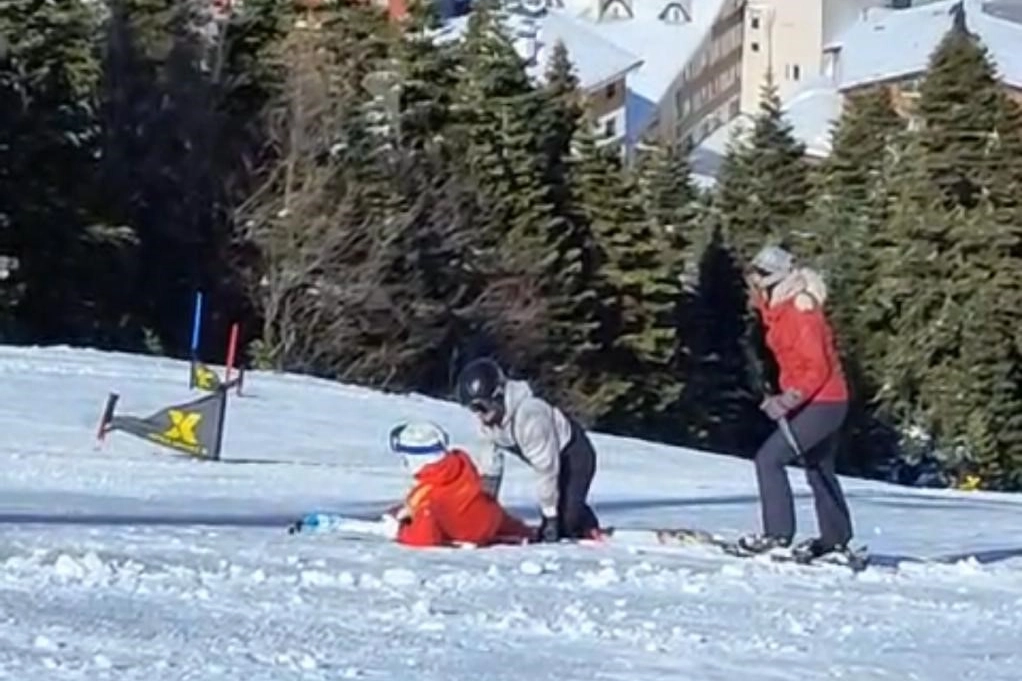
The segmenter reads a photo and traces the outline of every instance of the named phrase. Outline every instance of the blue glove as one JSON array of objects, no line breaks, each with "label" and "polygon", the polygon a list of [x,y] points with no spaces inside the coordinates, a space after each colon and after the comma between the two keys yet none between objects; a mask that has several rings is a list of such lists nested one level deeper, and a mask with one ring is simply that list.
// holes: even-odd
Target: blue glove
[{"label": "blue glove", "polygon": [[761,403],[760,407],[770,419],[777,421],[783,418],[789,413],[799,407],[803,402],[802,394],[798,390],[790,389],[781,394],[768,397]]}]

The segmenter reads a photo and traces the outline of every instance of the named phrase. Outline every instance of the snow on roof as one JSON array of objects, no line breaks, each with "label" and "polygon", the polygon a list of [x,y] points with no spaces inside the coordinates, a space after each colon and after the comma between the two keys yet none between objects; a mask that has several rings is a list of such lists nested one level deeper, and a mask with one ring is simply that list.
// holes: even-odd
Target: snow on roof
[{"label": "snow on roof", "polygon": [[1004,82],[1015,87],[1022,87],[1022,25],[984,12],[983,0],[943,0],[938,2],[905,9],[877,9],[868,11],[864,20],[856,23],[843,33],[839,41],[841,49],[838,79],[840,89],[844,90],[867,84],[891,80],[921,73],[926,70],[931,55],[952,25],[954,6],[963,2],[968,29],[979,36],[988,49]]},{"label": "snow on roof", "polygon": [[[508,9],[503,12],[504,24],[520,55],[528,61],[527,71],[532,78],[542,81],[556,42],[563,42],[582,88],[591,88],[615,79],[641,65],[643,60],[595,34],[582,22],[570,16],[546,11],[530,16]],[[440,40],[452,40],[461,38],[467,29],[469,15],[449,19],[436,34]]]},{"label": "snow on roof", "polygon": [[839,43],[841,47],[838,77],[840,89],[846,89],[923,72],[927,67],[932,52],[951,26],[950,10],[959,0],[945,0],[931,4],[904,9],[875,9],[867,11],[865,19],[854,24],[842,34]]},{"label": "snow on roof", "polygon": [[[823,76],[809,82],[782,106],[786,122],[791,123],[793,136],[805,145],[807,155],[822,158],[830,154],[833,124],[840,118],[844,99],[839,91]],[[747,114],[741,114],[716,130],[693,149],[689,159],[697,184],[707,188],[713,185],[726,155],[729,142],[735,137],[740,140],[750,133],[754,123],[754,117]]]},{"label": "snow on roof", "polygon": [[551,44],[558,39],[563,42],[583,87],[589,87],[603,83],[625,72],[633,71],[642,67],[643,59],[598,35],[582,22],[575,18],[550,11],[544,18],[543,31],[551,37]]},{"label": "snow on roof", "polygon": [[[588,28],[604,39],[641,58],[642,65],[629,81],[629,88],[633,94],[648,102],[653,112],[668,92],[671,85],[693,57],[710,32],[722,9],[726,0],[694,0],[690,3],[667,0],[631,0],[631,17],[598,19],[594,14],[595,3],[568,3],[570,8],[556,12],[571,14],[584,19]],[[690,21],[670,22],[661,18],[667,8],[672,6],[683,7]]]},{"label": "snow on roof", "polygon": [[984,4],[984,9],[989,15],[1002,18],[1017,23],[1022,23],[1022,0],[991,0]]},{"label": "snow on roof", "polygon": [[832,132],[833,126],[840,117],[843,106],[843,98],[839,91],[827,82],[817,82],[799,91],[784,104],[784,113],[787,120],[792,126],[793,135],[806,145],[806,154],[816,157],[825,157],[831,153]]},{"label": "snow on roof", "polygon": [[715,185],[730,143],[733,138],[742,139],[750,133],[754,124],[754,118],[747,114],[741,114],[721,126],[695,146],[689,157],[690,166],[692,170],[693,179],[700,188],[708,189]]},{"label": "snow on roof", "polygon": [[1009,6],[1002,2],[998,7],[1004,12],[998,16],[986,11],[978,0],[966,0],[966,21],[970,30],[978,34],[990,51],[995,62],[1000,77],[1006,84],[1022,90],[1022,5],[1016,4],[1012,13],[1007,12]]}]

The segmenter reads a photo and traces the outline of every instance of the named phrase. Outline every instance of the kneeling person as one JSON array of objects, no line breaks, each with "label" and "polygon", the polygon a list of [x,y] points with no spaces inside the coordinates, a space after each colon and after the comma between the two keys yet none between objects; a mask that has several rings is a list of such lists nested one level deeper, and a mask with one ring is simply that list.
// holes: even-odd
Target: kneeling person
[{"label": "kneeling person", "polygon": [[395,425],[390,434],[390,446],[392,451],[402,456],[406,467],[414,475],[415,483],[395,515],[399,522],[397,541],[405,545],[423,547],[449,545],[456,542],[471,543],[481,546],[506,541],[531,539],[533,533],[529,527],[505,511],[496,500],[484,491],[478,471],[466,452],[450,448],[448,434],[438,425],[426,421]]},{"label": "kneeling person", "polygon": [[513,454],[533,469],[537,476],[537,493],[542,519],[539,534],[540,541],[555,542],[562,538],[589,538],[599,535],[599,522],[587,499],[596,468],[596,453],[586,431],[577,421],[533,393],[527,382],[507,379],[500,366],[488,358],[473,360],[459,374],[457,389],[459,402],[475,414],[480,421],[481,433],[490,446],[489,461],[481,465],[488,490],[496,498],[503,473],[505,451]]}]

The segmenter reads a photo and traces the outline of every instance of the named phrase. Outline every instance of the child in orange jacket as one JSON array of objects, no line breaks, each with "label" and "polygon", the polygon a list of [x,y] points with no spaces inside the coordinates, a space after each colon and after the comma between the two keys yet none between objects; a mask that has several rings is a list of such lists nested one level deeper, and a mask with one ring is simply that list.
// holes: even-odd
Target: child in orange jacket
[{"label": "child in orange jacket", "polygon": [[393,428],[390,435],[390,450],[402,456],[406,467],[414,475],[415,483],[395,515],[400,524],[397,536],[398,543],[419,547],[444,546],[456,543],[469,543],[482,546],[498,543],[531,540],[534,533],[525,523],[506,512],[494,498],[485,492],[476,466],[464,451],[450,448],[447,433],[438,425],[428,422],[401,423]]}]

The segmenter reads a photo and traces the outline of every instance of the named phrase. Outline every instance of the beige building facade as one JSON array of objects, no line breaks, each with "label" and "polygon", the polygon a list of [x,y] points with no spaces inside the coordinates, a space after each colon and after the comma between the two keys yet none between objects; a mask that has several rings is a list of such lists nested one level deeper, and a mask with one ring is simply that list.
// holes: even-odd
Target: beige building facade
[{"label": "beige building facade", "polygon": [[846,28],[860,19],[869,8],[886,6],[889,0],[750,0],[745,7],[742,74],[741,112],[753,114],[757,111],[768,73],[772,73],[782,101],[787,101],[810,81],[833,70],[832,44]]}]

